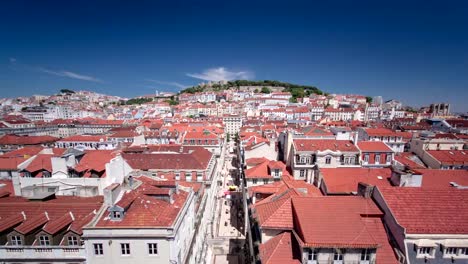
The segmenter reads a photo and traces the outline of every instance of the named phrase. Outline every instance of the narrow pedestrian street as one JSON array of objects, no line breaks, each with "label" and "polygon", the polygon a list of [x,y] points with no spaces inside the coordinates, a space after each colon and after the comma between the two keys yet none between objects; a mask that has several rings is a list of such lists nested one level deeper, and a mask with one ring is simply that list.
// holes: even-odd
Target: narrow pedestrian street
[{"label": "narrow pedestrian street", "polygon": [[[216,229],[215,228],[216,245],[213,245],[214,263],[218,264],[227,263],[234,264],[241,263],[245,263],[244,258],[244,253],[243,249],[245,240],[244,219],[242,204],[242,194],[239,187],[239,170],[237,167],[237,158],[236,153],[231,153],[226,150],[224,166],[221,173],[221,185],[218,189],[217,201],[218,205],[215,217]],[[230,141],[228,149],[234,145]]]}]

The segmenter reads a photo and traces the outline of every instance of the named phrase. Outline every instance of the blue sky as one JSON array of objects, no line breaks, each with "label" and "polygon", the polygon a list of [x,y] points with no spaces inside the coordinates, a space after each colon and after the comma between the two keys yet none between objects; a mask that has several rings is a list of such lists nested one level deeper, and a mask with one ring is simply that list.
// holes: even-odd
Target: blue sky
[{"label": "blue sky", "polygon": [[0,2],[0,89],[2,97],[37,94],[51,94],[63,88],[89,90],[129,97],[152,93],[157,89],[161,91],[176,91],[182,87],[196,84],[204,80],[221,78],[236,79],[248,78],[257,80],[272,79],[316,86],[327,92],[336,93],[355,93],[374,96],[381,95],[386,99],[394,98],[415,106],[446,101],[452,103],[454,111],[468,111],[468,23],[468,1],[230,1],[133,1],[16,1]]}]

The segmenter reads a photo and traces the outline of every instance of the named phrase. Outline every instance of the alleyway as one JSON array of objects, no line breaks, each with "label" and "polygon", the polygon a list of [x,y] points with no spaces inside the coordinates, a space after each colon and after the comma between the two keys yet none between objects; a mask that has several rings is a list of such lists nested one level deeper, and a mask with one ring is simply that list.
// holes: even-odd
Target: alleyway
[{"label": "alleyway", "polygon": [[243,248],[245,239],[244,232],[244,218],[242,204],[242,196],[238,186],[238,169],[235,162],[236,154],[226,153],[225,159],[225,167],[222,172],[222,186],[220,186],[218,196],[218,210],[216,213],[216,237],[220,244],[213,246],[214,259],[214,263],[218,264],[227,263],[233,264],[244,263],[244,257]]}]

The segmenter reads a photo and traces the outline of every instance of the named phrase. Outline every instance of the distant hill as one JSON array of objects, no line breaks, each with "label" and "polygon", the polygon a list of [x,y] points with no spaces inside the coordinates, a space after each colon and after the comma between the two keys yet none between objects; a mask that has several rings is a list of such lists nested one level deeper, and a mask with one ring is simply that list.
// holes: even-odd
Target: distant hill
[{"label": "distant hill", "polygon": [[296,101],[297,98],[302,98],[310,95],[311,94],[324,94],[318,87],[313,86],[294,84],[286,82],[282,82],[273,80],[262,80],[258,81],[242,80],[236,80],[234,81],[230,81],[226,84],[214,84],[210,87],[206,86],[195,86],[184,89],[179,92],[180,94],[185,93],[193,93],[211,91],[219,91],[231,89],[237,89],[242,86],[259,86],[258,92],[262,92],[262,86],[263,87],[284,87],[283,91],[287,92],[291,92],[293,97],[292,101]]}]

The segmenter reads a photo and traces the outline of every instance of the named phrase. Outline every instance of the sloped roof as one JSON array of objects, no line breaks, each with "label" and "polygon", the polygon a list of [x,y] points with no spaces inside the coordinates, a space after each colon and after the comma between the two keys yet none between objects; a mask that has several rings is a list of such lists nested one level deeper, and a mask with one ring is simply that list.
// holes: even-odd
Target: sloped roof
[{"label": "sloped roof", "polygon": [[468,190],[464,190],[443,188],[420,188],[402,187],[400,188],[379,188],[380,191],[386,203],[390,209],[397,222],[406,229],[406,233],[411,234],[468,234]]},{"label": "sloped roof", "polygon": [[148,169],[175,170],[205,170],[212,156],[212,153],[205,149],[200,147],[189,153],[166,153],[144,154],[123,154],[122,156],[133,169],[150,170]]},{"label": "sloped roof", "polygon": [[468,166],[468,150],[427,150],[429,151],[425,151],[437,160],[437,161],[441,162],[442,165],[463,165]]},{"label": "sloped roof", "polygon": [[289,173],[286,169],[286,165],[283,162],[279,161],[265,161],[260,164],[245,171],[245,176],[247,179],[262,178],[274,178],[271,174],[271,169],[279,169],[282,171],[282,175],[284,176],[289,175]]},{"label": "sloped roof", "polygon": [[38,145],[48,143],[52,143],[58,140],[58,138],[50,136],[20,136],[11,134],[7,134],[0,138],[0,145]]},{"label": "sloped roof", "polygon": [[267,241],[259,246],[259,251],[261,262],[263,264],[297,264],[301,263],[298,259],[294,259],[292,240],[291,232],[284,232]]},{"label": "sloped roof", "polygon": [[375,239],[368,228],[367,222],[362,219],[367,216],[376,216],[379,221],[383,214],[373,202],[371,199],[367,199],[360,196],[324,196],[322,197],[293,197],[292,199],[294,214],[297,218],[297,225],[295,229],[302,241],[304,243],[313,247],[352,248],[368,248],[377,247],[381,243]]},{"label": "sloped roof", "polygon": [[342,140],[320,139],[294,139],[293,142],[294,146],[297,151],[326,151],[326,150],[346,152],[357,152],[359,151],[352,141],[346,140]]},{"label": "sloped roof", "polygon": [[116,152],[111,150],[86,150],[84,156],[80,161],[75,167],[75,170],[80,172],[85,171],[89,171],[93,170],[99,172],[105,171],[105,167],[106,163],[109,163],[111,159],[112,159],[116,156]]},{"label": "sloped roof", "polygon": [[[31,201],[22,197],[8,197],[0,198],[0,229],[9,229],[14,227],[20,233],[26,234],[38,228],[48,227],[50,232],[55,232],[65,221],[64,215],[72,212],[75,219],[72,224],[78,222],[90,213],[94,216],[93,211],[97,210],[101,207],[103,200],[102,196],[91,197],[63,196],[56,196],[56,198],[45,201]],[[89,222],[83,222],[79,225],[87,224]],[[21,214],[24,213],[25,218]]]},{"label": "sloped roof", "polygon": [[392,172],[390,168],[322,168],[320,170],[322,174],[324,183],[325,183],[328,193],[346,193],[357,192],[358,183],[362,182],[370,185],[377,186],[390,187],[391,185],[389,180],[391,176]]},{"label": "sloped roof", "polygon": [[144,182],[135,190],[130,191],[124,194],[122,199],[115,204],[125,209],[125,213],[123,218],[118,221],[111,221],[108,216],[108,214],[103,214],[94,227],[101,228],[106,228],[151,227],[155,228],[160,227],[169,227],[174,224],[179,213],[187,200],[189,193],[181,190],[177,193],[173,193],[172,195],[174,203],[155,197],[155,194],[169,195],[169,190],[156,187],[150,184],[151,180],[147,182]]},{"label": "sloped roof", "polygon": [[391,148],[387,146],[384,142],[378,141],[359,141],[357,144],[358,148],[363,152],[393,152]]},{"label": "sloped roof", "polygon": [[423,175],[422,184],[421,188],[446,188],[451,189],[455,188],[450,183],[455,183],[462,186],[468,186],[468,170],[449,170],[427,169],[419,169],[416,171]]}]

